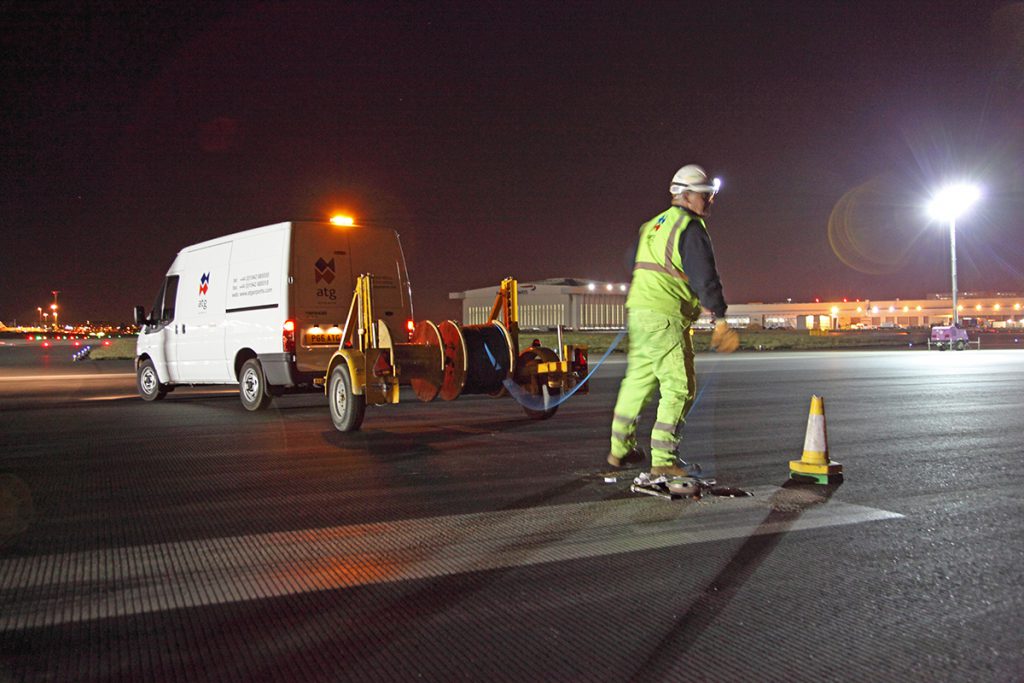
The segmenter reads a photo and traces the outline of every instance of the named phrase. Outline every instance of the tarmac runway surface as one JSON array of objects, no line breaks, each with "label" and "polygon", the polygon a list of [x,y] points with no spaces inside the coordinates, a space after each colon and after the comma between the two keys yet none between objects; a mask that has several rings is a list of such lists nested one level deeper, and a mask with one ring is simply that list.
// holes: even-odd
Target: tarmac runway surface
[{"label": "tarmac runway surface", "polygon": [[[1014,349],[955,352],[903,351],[698,355],[700,395],[685,430],[682,454],[724,484],[752,489],[752,498],[665,501],[628,492],[638,469],[613,472],[604,464],[612,405],[625,365],[615,357],[594,375],[590,394],[571,397],[549,421],[530,421],[512,399],[474,396],[422,405],[406,392],[400,405],[370,408],[360,433],[335,432],[322,395],[283,396],[261,413],[246,413],[232,388],[180,389],[152,405],[136,397],[130,361],[70,363],[71,348],[0,345],[0,681],[571,680],[1011,681],[1024,679],[1024,514],[1020,505],[1023,355]],[[811,394],[824,395],[831,458],[844,466],[845,483],[829,487],[788,482],[788,461],[801,456]]]}]

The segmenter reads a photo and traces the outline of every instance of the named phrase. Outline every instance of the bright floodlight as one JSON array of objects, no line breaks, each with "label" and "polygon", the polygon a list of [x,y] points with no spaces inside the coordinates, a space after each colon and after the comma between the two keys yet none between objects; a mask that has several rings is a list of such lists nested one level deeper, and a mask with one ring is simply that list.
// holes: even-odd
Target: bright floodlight
[{"label": "bright floodlight", "polygon": [[981,196],[981,191],[977,186],[965,183],[946,186],[935,195],[929,205],[929,212],[934,219],[941,220],[955,220],[966,212]]},{"label": "bright floodlight", "polygon": [[330,222],[337,226],[354,226],[354,220],[351,216],[339,215],[335,215],[330,218]]}]

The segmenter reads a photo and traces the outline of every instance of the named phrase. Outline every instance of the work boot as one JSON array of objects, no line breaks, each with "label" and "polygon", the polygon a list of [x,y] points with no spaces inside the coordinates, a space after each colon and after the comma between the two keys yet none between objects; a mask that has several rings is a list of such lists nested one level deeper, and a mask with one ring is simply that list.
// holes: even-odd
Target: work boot
[{"label": "work boot", "polygon": [[688,472],[684,469],[674,464],[671,465],[653,466],[649,472],[653,475],[661,475],[683,477],[689,476]]},{"label": "work boot", "polygon": [[615,468],[619,468],[633,464],[643,463],[646,458],[644,451],[638,447],[634,447],[624,455],[620,457],[609,453],[607,460],[608,464]]}]

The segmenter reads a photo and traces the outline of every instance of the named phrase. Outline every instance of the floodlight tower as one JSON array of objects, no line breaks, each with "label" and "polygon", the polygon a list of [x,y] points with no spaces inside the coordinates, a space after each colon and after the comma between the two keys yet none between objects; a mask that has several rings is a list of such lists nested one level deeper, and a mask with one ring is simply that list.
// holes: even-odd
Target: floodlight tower
[{"label": "floodlight tower", "polygon": [[58,309],[57,298],[60,290],[52,290],[53,302],[50,307],[53,313],[54,327],[57,328],[58,326]]},{"label": "floodlight tower", "polygon": [[954,326],[959,323],[958,308],[958,293],[956,263],[955,228],[957,218],[964,214],[981,196],[981,190],[975,185],[962,183],[945,186],[936,193],[929,205],[929,212],[934,219],[948,221],[950,237],[952,300],[952,321]]}]

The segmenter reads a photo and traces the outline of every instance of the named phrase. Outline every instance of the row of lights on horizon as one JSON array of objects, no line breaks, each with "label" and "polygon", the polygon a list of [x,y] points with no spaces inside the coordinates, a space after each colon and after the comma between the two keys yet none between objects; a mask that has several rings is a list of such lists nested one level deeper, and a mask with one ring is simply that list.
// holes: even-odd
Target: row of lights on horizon
[{"label": "row of lights on horizon", "polygon": [[[609,292],[614,291],[617,287],[619,291],[624,292],[628,291],[628,286],[625,284],[616,285],[609,283],[603,287]],[[588,291],[596,291],[597,287],[596,283],[591,282],[587,286]],[[841,310],[837,305],[830,308],[833,315],[837,315]],[[997,303],[992,306],[992,310],[997,312],[1002,309],[1002,305]],[[1021,303],[1015,303],[1013,307],[1014,311],[1021,311]],[[872,313],[879,313],[880,309],[877,305],[870,308]],[[897,312],[896,306],[891,305],[887,308],[889,312]],[[983,304],[978,304],[974,307],[976,311],[983,311]],[[861,306],[856,306],[856,313],[863,313],[865,309]],[[906,305],[902,307],[902,312],[910,312],[910,307]],[[964,305],[960,304],[957,307],[959,311],[965,310]],[[917,305],[914,311],[921,311],[923,306]],[[816,302],[821,302],[817,298]],[[793,301],[789,298],[787,301]]]},{"label": "row of lights on horizon", "polygon": [[[830,310],[832,319],[838,319],[840,311],[838,306],[832,306]],[[992,305],[992,309],[995,313],[1001,311],[1002,307],[999,303]],[[1012,307],[1014,311],[1020,312],[1022,307],[1020,303],[1015,303]],[[877,306],[872,306],[870,312],[877,315],[881,309]],[[982,304],[975,304],[974,311],[981,312],[984,308]],[[966,309],[962,303],[957,306],[957,313],[963,312]],[[895,306],[890,305],[887,310],[891,313],[898,311]],[[902,312],[907,313],[910,311],[910,307],[906,305],[902,307]],[[857,313],[862,313],[864,308],[859,306],[855,309]],[[914,310],[920,312],[923,307],[916,305]],[[1011,318],[1008,322],[1013,322]]]},{"label": "row of lights on horizon", "polygon": [[[997,303],[991,306],[994,312],[998,312],[1002,310],[1002,305]],[[832,306],[831,311],[832,315],[837,315],[840,311],[839,306]],[[1012,306],[1014,311],[1020,311],[1022,307],[1020,303],[1016,303]],[[974,310],[981,312],[984,308],[982,304],[976,304]],[[870,308],[872,313],[879,313],[880,309],[878,306],[874,306]],[[891,304],[888,308],[888,312],[896,312],[897,308]],[[957,311],[964,311],[966,307],[962,304],[958,304]],[[902,312],[910,312],[910,307],[906,305],[902,307]],[[863,307],[858,306],[855,312],[860,313],[864,312]],[[917,305],[914,311],[921,311],[923,306]]]}]

